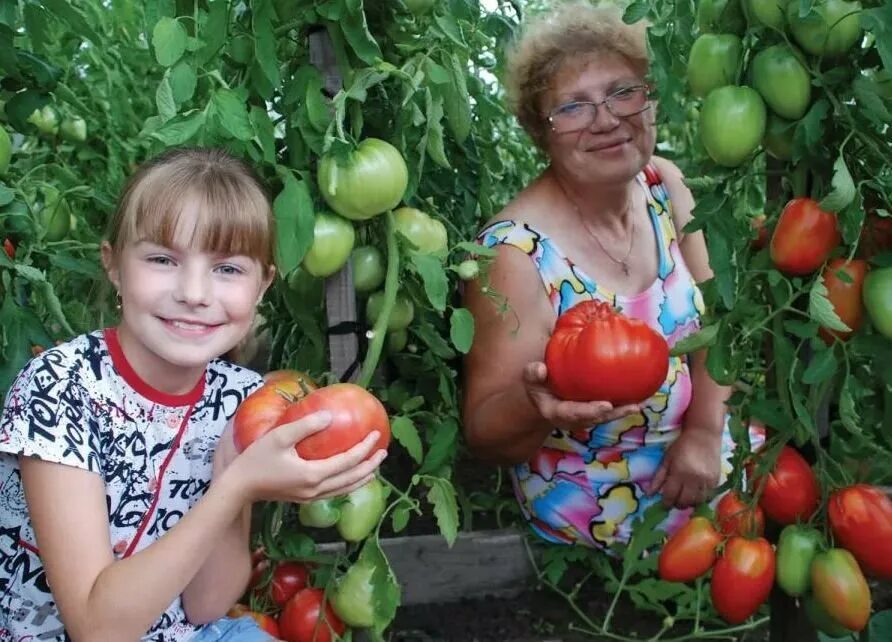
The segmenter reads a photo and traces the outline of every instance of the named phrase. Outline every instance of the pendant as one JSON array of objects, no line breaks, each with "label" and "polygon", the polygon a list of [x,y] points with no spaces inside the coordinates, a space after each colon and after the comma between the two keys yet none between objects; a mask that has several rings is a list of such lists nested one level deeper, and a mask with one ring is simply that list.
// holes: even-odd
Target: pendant
[{"label": "pendant", "polygon": [[626,262],[622,260],[621,265],[622,270],[627,277],[630,273],[629,268]]}]

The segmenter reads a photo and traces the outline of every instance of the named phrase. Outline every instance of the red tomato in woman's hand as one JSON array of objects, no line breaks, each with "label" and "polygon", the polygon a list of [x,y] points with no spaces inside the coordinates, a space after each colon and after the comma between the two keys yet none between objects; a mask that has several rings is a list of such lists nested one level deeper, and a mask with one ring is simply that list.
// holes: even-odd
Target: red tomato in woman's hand
[{"label": "red tomato in woman's hand", "polygon": [[864,570],[869,574],[882,579],[892,579],[892,502],[886,494],[876,487],[864,484],[857,484],[833,492],[830,496],[828,504],[828,520],[836,542],[851,552]]},{"label": "red tomato in woman's hand", "polygon": [[773,469],[763,477],[758,475],[756,471],[757,466],[751,462],[747,464],[747,470],[754,492],[759,498],[759,504],[769,518],[783,525],[807,521],[817,509],[820,501],[820,491],[817,479],[810,465],[797,451],[785,445],[778,456]]},{"label": "red tomato in woman's hand", "polygon": [[693,517],[670,537],[659,554],[658,567],[660,578],[667,581],[687,582],[696,579],[709,571],[716,561],[717,549],[722,540],[721,534],[717,532],[709,520],[701,516]]},{"label": "red tomato in woman's hand", "polygon": [[735,536],[728,540],[721,555],[714,565],[711,581],[711,594],[714,606],[721,617],[730,624],[739,624],[755,613],[759,607],[769,596],[775,575],[775,555],[770,543],[764,538],[749,539]]},{"label": "red tomato in woman's hand", "polygon": [[760,536],[764,534],[765,520],[764,512],[761,507],[757,505],[752,506],[741,499],[737,492],[729,491],[723,495],[716,507],[716,520],[720,532],[727,536]]},{"label": "red tomato in woman's hand", "polygon": [[304,459],[312,460],[327,458],[345,451],[362,441],[368,434],[376,430],[380,433],[374,452],[379,449],[386,449],[390,443],[391,435],[389,419],[385,408],[377,398],[360,386],[348,383],[340,383],[321,388],[289,407],[279,420],[279,424],[294,422],[305,416],[321,411],[328,411],[332,416],[331,423],[324,429],[307,437],[296,444],[297,453]]},{"label": "red tomato in woman's hand", "polygon": [[[833,335],[844,341],[851,337],[862,325],[864,316],[864,305],[862,301],[862,291],[864,282],[868,269],[867,261],[856,259],[849,261],[841,258],[830,260],[823,273],[823,282],[828,291],[827,297],[840,320],[849,327],[851,331],[839,331],[828,329],[823,327],[819,329],[819,334],[828,345],[833,343]],[[844,280],[838,276],[840,272],[846,274],[849,280]]]},{"label": "red tomato in woman's hand", "polygon": [[307,587],[309,579],[309,573],[305,565],[297,562],[282,562],[275,567],[270,584],[270,595],[274,603],[281,607],[293,596],[299,591]]},{"label": "red tomato in woman's hand", "polygon": [[770,256],[777,269],[788,275],[807,275],[822,265],[841,240],[837,225],[837,218],[835,214],[822,210],[815,200],[808,198],[795,198],[787,203],[775,227],[770,244]]},{"label": "red tomato in woman's hand", "polygon": [[280,391],[276,388],[277,384],[263,386],[252,393],[241,402],[233,418],[233,438],[237,451],[241,452],[280,423],[280,419],[293,400],[290,395]]},{"label": "red tomato in woman's hand", "polygon": [[644,322],[621,315],[607,303],[600,301],[583,301],[562,314],[558,319],[545,351],[545,361],[548,373],[548,384],[555,395],[561,399],[577,401],[607,401],[616,406],[644,401],[653,395],[665,381],[669,365],[669,348],[664,338]]},{"label": "red tomato in woman's hand", "polygon": [[278,621],[281,637],[287,642],[330,642],[345,632],[346,626],[337,616],[329,603],[325,603],[323,617],[323,603],[325,599],[324,591],[316,588],[305,588],[297,593],[287,602],[280,615]]}]

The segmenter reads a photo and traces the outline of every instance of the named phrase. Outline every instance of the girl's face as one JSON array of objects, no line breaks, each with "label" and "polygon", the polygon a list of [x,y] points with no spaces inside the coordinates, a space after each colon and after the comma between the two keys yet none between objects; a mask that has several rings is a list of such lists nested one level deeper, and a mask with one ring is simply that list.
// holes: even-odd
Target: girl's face
[{"label": "girl's face", "polygon": [[257,305],[272,280],[274,270],[265,271],[259,261],[247,256],[227,256],[196,249],[193,237],[198,209],[198,200],[189,200],[178,218],[172,248],[141,240],[124,246],[117,257],[113,257],[110,245],[103,245],[103,260],[111,280],[121,296],[122,318],[118,331],[122,347],[136,372],[151,385],[170,393],[169,386],[190,389],[210,361],[236,346],[250,330]]}]

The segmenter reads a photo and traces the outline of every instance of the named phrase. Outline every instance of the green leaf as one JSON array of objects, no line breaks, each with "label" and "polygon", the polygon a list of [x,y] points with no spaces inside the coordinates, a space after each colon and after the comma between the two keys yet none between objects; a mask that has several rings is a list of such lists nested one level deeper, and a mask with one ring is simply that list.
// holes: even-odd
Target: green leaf
[{"label": "green leaf", "polygon": [[826,118],[830,109],[828,101],[822,98],[815,102],[804,117],[798,122],[794,134],[794,144],[792,158],[793,162],[797,163],[803,158],[810,155],[818,156],[816,152],[824,138],[824,131],[823,122]]},{"label": "green leaf", "polygon": [[886,0],[882,6],[861,11],[861,24],[875,35],[875,45],[886,70],[892,73],[892,2]]},{"label": "green leaf", "polygon": [[164,123],[176,116],[177,110],[176,104],[171,86],[167,75],[164,75],[156,90],[155,100],[160,120]]},{"label": "green leaf", "polygon": [[230,89],[218,89],[214,92],[211,102],[214,112],[225,130],[237,139],[245,141],[252,139],[254,135],[254,131],[250,121],[245,102],[236,92]]},{"label": "green leaf", "polygon": [[370,537],[364,545],[356,562],[374,570],[371,581],[372,589],[373,612],[375,620],[373,631],[380,637],[381,633],[390,625],[395,616],[401,600],[401,593],[399,584],[389,563],[381,548],[377,537]]},{"label": "green leaf", "polygon": [[839,412],[840,418],[843,424],[848,431],[854,434],[861,434],[861,429],[859,425],[859,416],[853,392],[853,388],[855,384],[855,378],[847,375],[840,391],[839,406]]},{"label": "green leaf", "polygon": [[152,42],[157,62],[166,68],[175,64],[185,53],[188,35],[186,29],[178,20],[168,17],[162,17],[155,26],[153,30]]},{"label": "green leaf", "polygon": [[834,171],[831,183],[833,188],[830,194],[823,198],[819,204],[822,209],[833,212],[839,212],[853,201],[856,193],[856,189],[851,175],[846,165],[843,155],[842,156],[841,152],[834,164]]},{"label": "green leaf", "polygon": [[316,130],[321,133],[326,132],[333,118],[332,108],[330,102],[323,94],[323,84],[321,75],[317,72],[308,78],[306,92],[306,100],[305,104],[309,121]]},{"label": "green leaf", "polygon": [[437,477],[425,477],[425,481],[430,484],[430,489],[427,495],[427,499],[433,506],[433,510],[441,533],[451,548],[457,536],[459,517],[455,491],[450,481],[446,479]]},{"label": "green leaf", "polygon": [[649,2],[646,0],[634,0],[625,10],[623,16],[623,21],[628,24],[633,24],[646,17],[649,11]]},{"label": "green leaf", "polygon": [[857,102],[866,116],[872,120],[877,125],[881,126],[885,123],[892,121],[892,116],[880,92],[880,88],[877,82],[861,77],[854,80],[852,84]]},{"label": "green leaf", "polygon": [[678,356],[693,352],[709,346],[714,343],[719,331],[720,325],[718,324],[708,325],[696,332],[682,339],[675,344],[670,351],[670,355],[674,356]]},{"label": "green leaf", "polygon": [[347,96],[360,102],[364,102],[367,97],[367,93],[370,88],[380,83],[389,78],[390,74],[373,70],[369,68],[360,70],[354,75],[349,87],[346,91]]},{"label": "green leaf", "polygon": [[15,192],[6,186],[7,185],[0,184],[0,207],[3,207],[15,200]]},{"label": "green leaf", "polygon": [[451,40],[463,50],[467,50],[468,46],[464,39],[460,28],[457,22],[452,16],[443,14],[438,14],[433,18],[440,32]]},{"label": "green leaf", "polygon": [[458,441],[459,428],[454,418],[448,416],[443,418],[434,418],[435,424],[427,426],[427,434],[433,434],[424,462],[417,472],[420,474],[429,474],[440,469],[454,458]]},{"label": "green leaf", "polygon": [[276,224],[276,262],[281,274],[287,275],[298,266],[313,242],[315,219],[313,203],[308,186],[304,181],[297,179],[288,169],[280,172],[283,178],[284,187],[275,200],[273,206]]},{"label": "green leaf", "polygon": [[846,332],[851,330],[838,316],[828,298],[828,291],[823,281],[823,277],[819,277],[814,280],[812,287],[809,293],[809,316],[820,325],[831,330]]},{"label": "green leaf", "polygon": [[398,505],[392,510],[391,516],[393,533],[398,533],[404,530],[408,524],[410,513],[408,508],[402,505]]},{"label": "green leaf", "polygon": [[200,33],[205,44],[203,48],[197,53],[197,61],[199,65],[204,65],[215,57],[226,41],[228,35],[229,17],[229,0],[213,0],[209,3],[208,16],[201,29]]},{"label": "green leaf", "polygon": [[391,431],[394,438],[404,447],[415,462],[421,464],[423,457],[423,446],[417,429],[414,423],[409,417],[403,416],[397,416],[391,420]]},{"label": "green leaf", "polygon": [[252,25],[255,41],[255,57],[257,65],[263,74],[270,87],[277,88],[280,82],[279,67],[276,52],[276,40],[273,28],[274,10],[271,0],[256,0],[253,4],[253,16]]},{"label": "green leaf", "polygon": [[466,354],[470,351],[473,340],[475,328],[474,316],[465,308],[455,308],[450,319],[450,338],[453,344],[459,352]]},{"label": "green leaf", "polygon": [[73,3],[66,0],[40,0],[43,7],[54,17],[67,23],[74,35],[85,37],[98,46],[103,42],[103,38],[99,36],[96,31],[92,29],[79,8]]},{"label": "green leaf", "polygon": [[151,137],[156,139],[169,146],[181,145],[193,138],[204,125],[206,116],[204,110],[194,110],[188,114],[183,114],[169,121],[161,128],[151,132]]},{"label": "green leaf", "polygon": [[435,97],[428,88],[426,91],[426,117],[427,121],[426,148],[427,152],[435,163],[445,168],[451,168],[445,153],[443,135],[442,119],[444,114],[443,107],[443,99],[439,96]]},{"label": "green leaf", "polygon": [[448,279],[443,265],[439,259],[431,255],[412,252],[411,259],[414,267],[422,279],[427,297],[434,309],[441,312],[445,310],[448,291]]},{"label": "green leaf", "polygon": [[45,55],[46,51],[46,44],[50,41],[48,20],[51,16],[44,8],[32,3],[28,3],[23,6],[22,11],[25,26],[25,30],[35,52]]},{"label": "green leaf", "polygon": [[259,106],[254,105],[251,107],[250,118],[255,134],[263,153],[263,158],[264,162],[274,165],[276,160],[275,139],[274,125],[267,111]]},{"label": "green leaf", "polygon": [[197,76],[195,71],[191,64],[186,60],[181,60],[170,70],[169,79],[173,98],[179,106],[191,99],[194,94],[197,84]]},{"label": "green leaf", "polygon": [[838,363],[832,349],[826,349],[816,353],[809,363],[802,377],[803,382],[809,385],[813,385],[825,381],[833,376],[836,372],[838,368]]},{"label": "green leaf", "polygon": [[49,255],[50,263],[68,272],[81,274],[91,278],[98,279],[101,277],[101,271],[95,261],[82,259],[58,252],[55,252]]},{"label": "green leaf", "polygon": [[369,30],[364,10],[364,4],[361,0],[356,7],[348,7],[348,11],[338,24],[347,42],[360,60],[369,65],[372,65],[383,57],[377,42]]},{"label": "green leaf", "polygon": [[446,84],[440,88],[443,98],[443,105],[446,117],[446,122],[456,141],[461,145],[467,138],[471,129],[472,118],[470,100],[466,82],[466,70],[455,53],[451,53],[444,62],[448,62],[450,76]]}]

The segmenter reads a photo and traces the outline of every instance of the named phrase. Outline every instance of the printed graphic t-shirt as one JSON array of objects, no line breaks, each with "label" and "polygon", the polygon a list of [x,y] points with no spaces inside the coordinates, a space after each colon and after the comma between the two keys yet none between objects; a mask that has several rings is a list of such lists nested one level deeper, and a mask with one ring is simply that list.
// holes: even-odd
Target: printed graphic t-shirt
[{"label": "printed graphic t-shirt", "polygon": [[[143,549],[169,531],[205,493],[211,480],[213,455],[220,435],[242,399],[263,382],[259,374],[222,360],[213,360],[194,389],[182,395],[165,394],[142,381],[125,359],[113,328],[84,335],[37,355],[18,376],[8,394],[0,423],[0,642],[40,640],[64,642],[68,640],[43,569],[22,487],[18,459],[21,454],[78,468],[100,475],[105,484],[110,537],[116,559],[123,559]],[[191,637],[199,627],[188,622],[178,596],[141,640],[148,642],[180,642]]]}]

